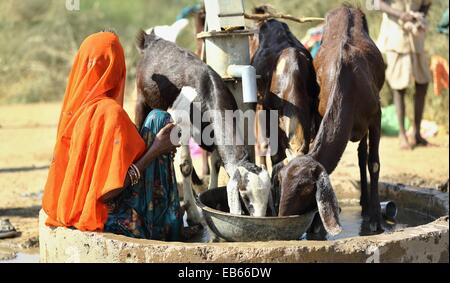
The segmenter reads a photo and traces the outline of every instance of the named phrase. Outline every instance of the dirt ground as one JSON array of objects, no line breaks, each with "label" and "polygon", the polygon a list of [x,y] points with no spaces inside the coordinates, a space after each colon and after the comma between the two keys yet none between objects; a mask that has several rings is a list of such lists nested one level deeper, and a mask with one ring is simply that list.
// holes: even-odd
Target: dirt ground
[{"label": "dirt ground", "polygon": [[[12,251],[21,252],[36,253],[38,245],[38,214],[41,204],[42,191],[46,180],[48,167],[52,154],[60,108],[60,104],[49,104],[0,106],[0,218],[8,218],[22,234],[19,238],[0,240],[0,261],[6,259]],[[408,184],[416,186],[437,188],[449,179],[449,136],[447,131],[440,130],[437,136],[429,140],[438,147],[418,148],[412,151],[400,151],[397,138],[383,137],[381,141],[380,155],[381,161],[381,181],[385,181]],[[357,144],[350,143],[332,177],[342,179],[355,180],[359,179],[359,170],[357,164]],[[126,108],[132,117],[132,103],[127,103]],[[221,174],[221,183],[225,184],[226,178],[222,169]],[[194,166],[201,172],[198,160],[194,160]]]}]

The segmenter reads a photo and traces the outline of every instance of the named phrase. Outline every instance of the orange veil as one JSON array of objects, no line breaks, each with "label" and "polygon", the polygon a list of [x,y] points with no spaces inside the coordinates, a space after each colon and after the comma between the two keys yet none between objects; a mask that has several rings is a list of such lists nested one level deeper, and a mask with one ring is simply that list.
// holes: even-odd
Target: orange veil
[{"label": "orange veil", "polygon": [[54,154],[43,196],[43,208],[48,216],[46,224],[50,226],[74,227],[80,230],[89,231],[102,230],[108,215],[107,208],[99,199],[108,192],[123,187],[128,168],[145,150],[145,144],[134,125],[123,108],[124,92],[126,69],[123,49],[116,34],[108,32],[101,32],[92,35],[85,39],[77,54],[70,74],[60,117]]}]

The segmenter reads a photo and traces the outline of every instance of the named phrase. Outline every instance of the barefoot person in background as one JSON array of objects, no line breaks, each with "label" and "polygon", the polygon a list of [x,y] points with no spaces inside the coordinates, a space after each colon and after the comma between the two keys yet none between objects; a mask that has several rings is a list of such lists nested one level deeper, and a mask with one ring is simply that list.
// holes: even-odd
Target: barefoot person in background
[{"label": "barefoot person in background", "polygon": [[[415,146],[424,146],[428,145],[428,141],[421,136],[420,127],[424,111],[425,101],[428,85],[432,78],[429,68],[429,62],[424,49],[426,30],[427,26],[425,18],[431,5],[431,0],[381,0],[380,5],[381,12],[384,12],[378,45],[381,51],[385,53],[387,62],[386,78],[393,91],[400,131],[400,145],[402,149],[411,149]],[[404,99],[407,88],[411,81],[413,77],[415,82],[413,135],[412,140],[408,140],[405,129],[405,103]]]},{"label": "barefoot person in background", "polygon": [[177,147],[171,143],[170,134],[174,126],[167,112],[153,110],[148,116],[140,132],[136,128],[123,108],[124,92],[126,73],[124,51],[117,36],[111,32],[101,32],[92,35],[85,39],[76,56],[68,82],[59,122],[53,158],[44,192],[42,206],[47,215],[46,225],[70,227],[85,231],[106,231],[131,237],[174,241],[178,241],[182,235],[183,223],[173,165],[173,154]]}]

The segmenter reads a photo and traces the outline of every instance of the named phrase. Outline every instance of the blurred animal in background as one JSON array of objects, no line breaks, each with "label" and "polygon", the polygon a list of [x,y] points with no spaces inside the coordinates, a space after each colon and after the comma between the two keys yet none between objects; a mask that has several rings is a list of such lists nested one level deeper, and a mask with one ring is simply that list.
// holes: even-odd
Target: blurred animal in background
[{"label": "blurred animal in background", "polygon": [[145,33],[150,34],[154,31],[155,35],[168,41],[176,43],[177,38],[182,31],[183,29],[187,27],[189,23],[189,19],[181,18],[183,19],[179,19],[171,25],[167,25],[157,26],[147,29]]}]

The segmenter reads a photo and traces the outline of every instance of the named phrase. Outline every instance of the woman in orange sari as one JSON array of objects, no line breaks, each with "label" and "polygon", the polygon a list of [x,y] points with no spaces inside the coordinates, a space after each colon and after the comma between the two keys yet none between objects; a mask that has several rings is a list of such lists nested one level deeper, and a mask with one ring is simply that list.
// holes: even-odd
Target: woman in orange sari
[{"label": "woman in orange sari", "polygon": [[[126,71],[124,52],[117,36],[111,32],[101,32],[92,35],[85,39],[77,54],[70,74],[60,117],[54,154],[43,196],[43,208],[48,217],[46,222],[47,226],[59,226],[75,228],[84,231],[108,231],[134,237],[168,240],[179,240],[182,227],[182,217],[173,170],[173,163],[170,157],[177,147],[171,143],[170,134],[174,127],[167,112],[155,111],[150,114],[141,132],[146,134],[143,138],[124,110],[123,106]],[[159,205],[158,216],[147,213]],[[156,171],[169,173],[161,174],[154,175]],[[156,200],[165,200],[156,204]],[[149,175],[151,182],[146,180]],[[160,187],[154,187],[157,182]]]}]

